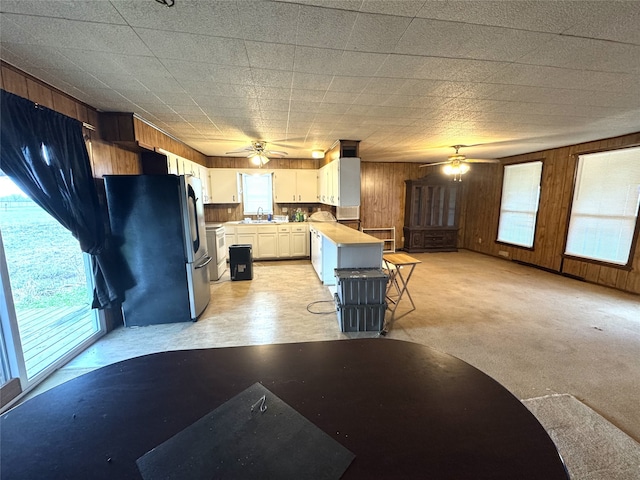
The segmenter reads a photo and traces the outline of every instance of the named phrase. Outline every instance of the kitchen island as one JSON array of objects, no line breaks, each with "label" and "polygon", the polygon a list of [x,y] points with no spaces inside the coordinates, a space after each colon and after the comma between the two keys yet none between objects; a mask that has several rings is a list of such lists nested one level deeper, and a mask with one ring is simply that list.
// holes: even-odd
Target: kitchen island
[{"label": "kitchen island", "polygon": [[382,262],[383,241],[377,238],[336,222],[309,222],[311,238],[311,261],[318,276],[324,285],[335,285],[335,276],[334,269],[339,268],[368,269],[381,269]]}]

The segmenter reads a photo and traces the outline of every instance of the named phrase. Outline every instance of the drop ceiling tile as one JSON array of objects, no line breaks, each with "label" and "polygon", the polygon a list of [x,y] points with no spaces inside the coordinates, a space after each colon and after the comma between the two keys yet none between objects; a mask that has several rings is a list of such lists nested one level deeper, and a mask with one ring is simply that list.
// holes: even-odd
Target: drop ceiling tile
[{"label": "drop ceiling tile", "polygon": [[123,89],[124,90],[134,91],[139,90],[144,91],[148,91],[148,88],[135,78],[125,74],[117,74],[113,74],[105,75],[101,75],[101,81],[107,86],[115,90]]},{"label": "drop ceiling tile", "polygon": [[292,83],[293,73],[290,71],[286,71],[267,69],[251,68],[251,75],[252,83],[254,86],[277,87],[289,87]]},{"label": "drop ceiling tile", "polygon": [[583,13],[583,2],[556,2],[529,0],[513,2],[507,2],[500,0],[485,0],[481,2],[473,0],[450,0],[446,1],[428,0],[417,14],[418,17],[481,25],[489,25],[533,31],[556,33],[560,33],[578,20]]},{"label": "drop ceiling tile", "polygon": [[288,71],[292,70],[294,63],[294,58],[295,46],[263,42],[247,41],[245,44],[250,67],[261,68],[269,68]]},{"label": "drop ceiling tile", "polygon": [[358,76],[362,77],[374,75],[387,58],[388,54],[369,53],[344,51],[338,63],[334,66],[333,73],[337,75],[350,76]]},{"label": "drop ceiling tile", "polygon": [[374,94],[362,93],[353,98],[352,104],[357,105],[361,105],[378,106],[383,105],[387,101],[388,97],[378,94]]},{"label": "drop ceiling tile", "polygon": [[290,96],[290,88],[277,88],[260,86],[256,86],[254,89],[256,93],[257,98],[262,99],[288,100]]},{"label": "drop ceiling tile", "polygon": [[244,98],[240,99],[237,97],[232,97],[213,95],[194,94],[190,96],[194,102],[202,107],[234,108],[238,108],[240,104],[243,109],[250,108],[257,111],[259,108],[257,98]]},{"label": "drop ceiling tile", "polygon": [[72,47],[83,48],[96,51],[116,53],[131,55],[150,56],[151,51],[134,30],[128,26],[97,23],[81,22],[76,22],[72,31],[75,38],[74,42],[65,46]]},{"label": "drop ceiling tile", "polygon": [[527,64],[550,66],[592,71],[617,72],[621,73],[640,74],[640,45],[631,45],[591,39],[558,36],[546,44],[543,48],[522,57],[519,62]]},{"label": "drop ceiling tile", "polygon": [[266,110],[289,111],[289,100],[287,99],[263,98],[259,98],[258,100],[261,110]]},{"label": "drop ceiling tile", "polygon": [[340,115],[344,114],[348,111],[350,106],[348,104],[338,103],[329,103],[325,102],[320,104],[317,111],[319,114],[323,114]]},{"label": "drop ceiling tile", "polygon": [[342,52],[338,50],[323,48],[317,48],[297,46],[295,51],[294,68],[294,72],[313,74],[333,74],[336,66],[341,60]]},{"label": "drop ceiling tile", "polygon": [[348,40],[358,14],[355,12],[333,9],[334,8],[321,8],[301,6],[297,29],[298,34],[296,38],[296,44],[301,46],[316,47],[340,49],[344,48]]},{"label": "drop ceiling tile", "polygon": [[349,50],[387,53],[393,51],[409,26],[411,19],[406,17],[363,13],[359,13],[357,17],[345,48]]},{"label": "drop ceiling tile", "polygon": [[338,76],[336,75],[328,89],[328,92],[335,92],[358,93],[362,92],[368,83],[369,79],[365,77],[360,77]]},{"label": "drop ceiling tile", "polygon": [[363,0],[359,10],[362,12],[375,13],[380,14],[409,17],[414,17],[420,10],[424,4],[424,0],[386,0],[382,1],[378,0]]},{"label": "drop ceiling tile", "polygon": [[303,90],[319,90],[323,91],[327,89],[331,83],[333,75],[314,74],[308,73],[294,72],[292,84],[292,88]]},{"label": "drop ceiling tile", "polygon": [[110,2],[80,1],[48,1],[44,2],[40,0],[2,0],[2,11],[5,12],[47,17],[115,24],[123,24],[125,23],[121,16],[114,8]]},{"label": "drop ceiling tile", "polygon": [[317,112],[320,106],[320,102],[315,102],[303,100],[292,99],[289,106],[291,113],[296,112],[305,114],[312,114]]},{"label": "drop ceiling tile", "polygon": [[291,89],[291,98],[294,100],[307,101],[316,102],[320,102],[324,99],[325,92],[321,90],[311,90],[295,89]]},{"label": "drop ceiling tile", "polygon": [[324,98],[324,102],[331,103],[347,104],[351,104],[354,98],[354,94],[346,92],[335,92],[327,91]]},{"label": "drop ceiling tile", "polygon": [[386,94],[390,93],[392,94],[399,93],[407,81],[406,79],[400,78],[371,77],[369,82],[363,91],[363,93],[372,94]]},{"label": "drop ceiling tile", "polygon": [[[240,66],[249,66],[245,48],[244,41],[236,39],[176,32],[168,36],[166,31],[143,28],[136,28],[136,32],[158,58],[177,59],[195,61],[199,62]],[[186,44],[190,48],[185,48]]]},{"label": "drop ceiling tile", "polygon": [[296,38],[297,24],[300,12],[300,6],[291,4],[266,2],[260,1],[250,1],[245,0],[237,2],[238,10],[238,19],[241,25],[240,33],[248,40],[253,40],[271,43],[284,43],[295,44]]},{"label": "drop ceiling tile", "polygon": [[166,92],[181,93],[185,92],[185,89],[178,81],[171,77],[147,76],[139,77],[142,84],[147,87],[150,91],[155,92]]},{"label": "drop ceiling tile", "polygon": [[[461,57],[464,46],[471,38],[469,33],[463,24],[455,24],[434,20],[417,18],[413,20],[393,51],[394,53],[406,55],[415,55],[437,57],[448,57],[457,58]],[[456,33],[455,37],[451,38],[450,32],[455,29]]]},{"label": "drop ceiling tile", "polygon": [[150,108],[153,106],[159,106],[163,111],[167,109],[166,105],[154,94],[148,91],[135,91],[119,89],[115,89],[116,92],[128,100],[141,106],[141,107]]},{"label": "drop ceiling tile", "polygon": [[140,27],[163,30],[167,36],[172,37],[168,32],[188,32],[205,35],[233,37],[243,30],[238,13],[238,5],[234,2],[221,1],[217,2],[192,2],[179,1],[173,8],[168,8],[157,2],[121,0],[112,0],[111,2],[128,24],[134,27]]},{"label": "drop ceiling tile", "polygon": [[581,15],[578,21],[574,23],[562,33],[582,37],[595,38],[640,45],[640,8],[640,2],[634,1],[615,2],[591,1],[581,9]]},{"label": "drop ceiling tile", "polygon": [[224,83],[212,82],[204,80],[181,80],[180,83],[183,88],[188,92],[195,94],[212,95],[216,95],[234,97],[256,97],[255,88],[251,85],[232,84]]},{"label": "drop ceiling tile", "polygon": [[157,91],[152,92],[163,102],[172,106],[181,105],[193,106],[197,105],[191,94],[184,92],[171,92],[165,91],[163,92]]}]

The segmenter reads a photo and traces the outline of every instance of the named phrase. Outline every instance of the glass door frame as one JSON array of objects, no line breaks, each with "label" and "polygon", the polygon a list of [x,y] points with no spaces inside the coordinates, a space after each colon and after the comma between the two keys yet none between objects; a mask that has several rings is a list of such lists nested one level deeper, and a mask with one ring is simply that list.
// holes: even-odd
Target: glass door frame
[{"label": "glass door frame", "polygon": [[[17,318],[14,305],[2,236],[2,232],[0,230],[0,359],[7,382],[0,385],[3,388],[14,379],[18,379],[20,383],[20,393],[0,406],[0,413],[10,408],[24,396],[56,370],[83,351],[106,333],[106,323],[103,311],[92,309],[92,314],[97,322],[98,328],[96,332],[31,378],[28,377],[23,352]],[[83,253],[85,272],[91,272],[90,256]],[[87,273],[87,287],[93,289],[93,277]]]}]

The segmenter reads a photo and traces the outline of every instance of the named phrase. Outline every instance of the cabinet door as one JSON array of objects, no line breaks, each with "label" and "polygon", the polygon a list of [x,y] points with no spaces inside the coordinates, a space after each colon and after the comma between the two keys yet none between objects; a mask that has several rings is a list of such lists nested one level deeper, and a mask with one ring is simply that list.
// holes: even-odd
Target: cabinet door
[{"label": "cabinet door", "polygon": [[294,257],[304,257],[309,256],[309,245],[310,241],[308,224],[301,223],[303,224],[295,224],[291,226],[291,255]]},{"label": "cabinet door", "polygon": [[296,257],[301,257],[308,256],[309,234],[302,232],[291,232],[291,256]]},{"label": "cabinet door", "polygon": [[252,246],[252,252],[253,258],[259,258],[259,251],[257,237],[257,226],[239,225],[234,228],[236,228],[236,238],[237,244],[248,244]]},{"label": "cabinet door", "polygon": [[231,203],[240,203],[240,193],[238,172],[234,169],[218,169],[214,168],[209,170],[210,178],[210,203],[216,203],[220,204]]},{"label": "cabinet door", "polygon": [[329,164],[328,189],[328,196],[329,200],[328,203],[335,206],[339,205],[340,191],[340,170],[339,168],[340,164],[340,160],[335,160]]},{"label": "cabinet door", "polygon": [[313,203],[317,202],[317,171],[314,169],[301,169],[297,171],[296,181],[297,197],[297,202],[304,203]]},{"label": "cabinet door", "polygon": [[277,258],[278,249],[277,238],[277,233],[260,233],[260,231],[257,235],[258,245],[258,254],[257,258],[264,259]]},{"label": "cabinet door", "polygon": [[360,158],[342,158],[338,160],[337,181],[337,191],[333,193],[335,194],[335,206],[360,206]]},{"label": "cabinet door", "polygon": [[296,186],[296,170],[283,169],[274,171],[274,181],[273,185],[275,202],[279,203],[292,203],[297,201]]},{"label": "cabinet door", "polygon": [[328,167],[328,164],[319,169],[318,174],[318,201],[324,203],[328,203],[327,194]]},{"label": "cabinet door", "polygon": [[283,233],[285,232],[278,232],[278,258],[290,258],[292,255],[290,246],[291,240],[291,235],[289,232]]}]

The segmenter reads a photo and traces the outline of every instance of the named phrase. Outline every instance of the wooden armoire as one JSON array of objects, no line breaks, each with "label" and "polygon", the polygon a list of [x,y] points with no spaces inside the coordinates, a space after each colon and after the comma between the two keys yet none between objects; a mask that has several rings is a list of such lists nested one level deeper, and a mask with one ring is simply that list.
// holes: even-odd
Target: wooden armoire
[{"label": "wooden armoire", "polygon": [[452,179],[439,173],[431,173],[422,178],[411,180],[405,180],[406,188],[405,214],[404,225],[404,250],[408,252],[449,251],[457,251],[458,224],[460,197],[460,184]]}]

